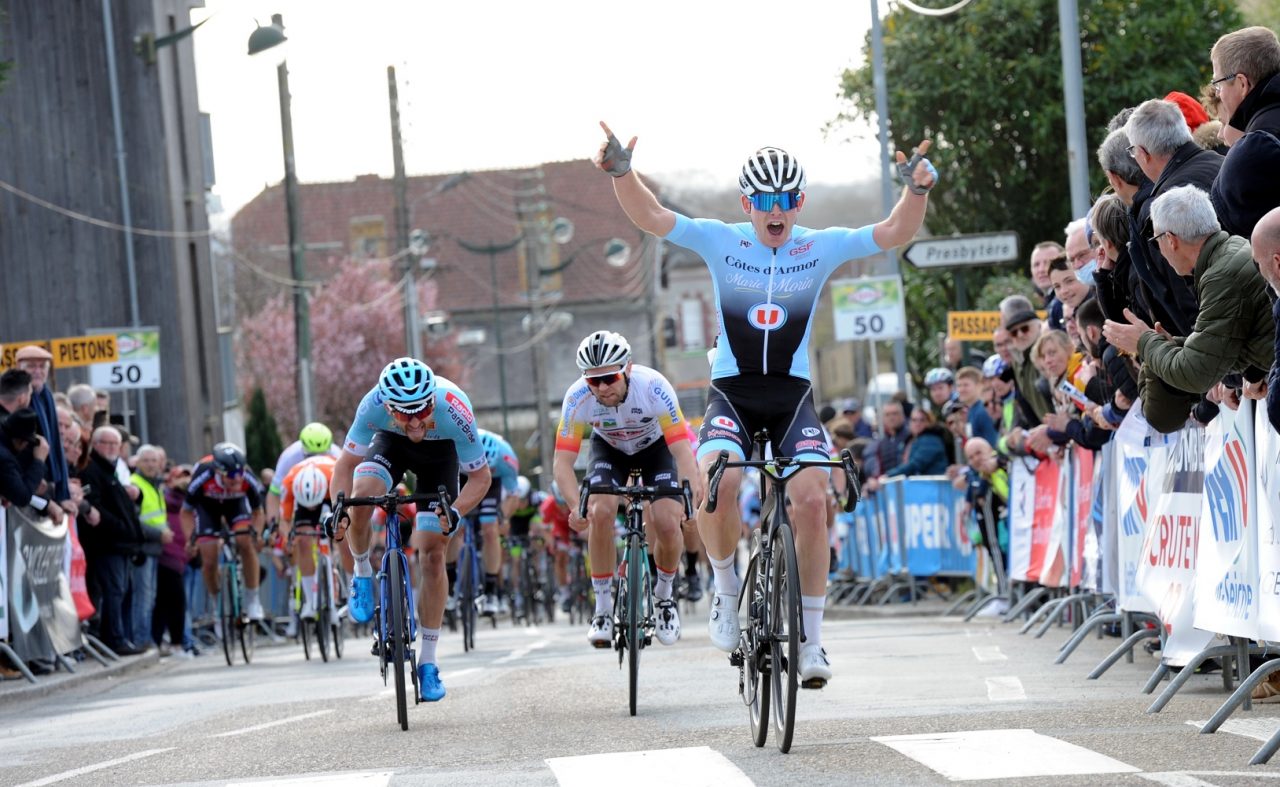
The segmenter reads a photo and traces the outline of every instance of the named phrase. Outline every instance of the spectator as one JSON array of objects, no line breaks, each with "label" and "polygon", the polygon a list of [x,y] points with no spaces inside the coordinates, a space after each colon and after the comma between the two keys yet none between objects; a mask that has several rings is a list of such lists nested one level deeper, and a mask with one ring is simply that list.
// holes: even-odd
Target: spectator
[{"label": "spectator", "polygon": [[960,340],[948,337],[944,341],[943,347],[944,365],[947,368],[954,371],[964,365],[964,351],[963,344]]},{"label": "spectator", "polygon": [[1189,130],[1194,134],[1204,123],[1209,122],[1210,118],[1205,108],[1198,100],[1183,92],[1173,91],[1164,96],[1164,100],[1176,105],[1182,114]]},{"label": "spectator", "polygon": [[880,418],[883,431],[883,435],[869,444],[864,453],[864,469],[867,479],[867,492],[873,492],[878,489],[879,479],[888,469],[901,464],[903,451],[908,435],[905,425],[904,407],[901,402],[890,400],[882,405]]},{"label": "spectator", "polygon": [[1060,258],[1050,264],[1050,274],[1057,296],[1065,306],[1069,306],[1073,310],[1091,296],[1091,287],[1082,281],[1078,275],[1081,271],[1071,268],[1068,261]]},{"label": "spectator", "polygon": [[1008,545],[1007,511],[1010,486],[1007,471],[1008,458],[998,454],[986,440],[976,437],[965,443],[964,454],[968,467],[965,477],[967,506],[973,517],[970,521],[976,526],[970,529],[970,540],[987,551],[997,576],[998,594],[1007,591],[1007,565],[1005,556]]},{"label": "spectator", "polygon": [[1185,185],[1193,185],[1208,192],[1223,160],[1218,154],[1203,150],[1192,140],[1190,131],[1177,105],[1164,100],[1149,100],[1140,105],[1126,124],[1125,132],[1131,143],[1130,150],[1138,165],[1154,184],[1150,200],[1142,205],[1138,218],[1137,233],[1131,233],[1130,253],[1136,272],[1149,290],[1150,317],[1177,335],[1186,336],[1191,333],[1198,309],[1191,284],[1162,263],[1161,249],[1155,238],[1150,212],[1151,202],[1171,189]]},{"label": "spectator", "polygon": [[[1266,280],[1274,293],[1280,293],[1280,206],[1268,212],[1257,222],[1251,238],[1253,259],[1257,262],[1260,275]],[[1266,397],[1268,417],[1274,429],[1280,432],[1280,339],[1277,339],[1268,381],[1265,386],[1246,386],[1246,393],[1254,398]],[[1280,337],[1280,298],[1273,308],[1273,324],[1276,328],[1276,335]]]},{"label": "spectator", "polygon": [[903,451],[903,462],[885,471],[880,480],[881,485],[891,476],[944,475],[954,462],[953,441],[947,431],[936,423],[934,417],[922,408],[915,408],[910,419],[910,434]]},{"label": "spectator", "polygon": [[862,404],[857,398],[848,398],[841,403],[839,415],[850,424],[855,437],[873,438],[873,431],[870,425],[862,419]]},{"label": "spectator", "polygon": [[89,463],[79,476],[85,488],[85,497],[100,513],[100,523],[78,531],[87,559],[87,581],[91,600],[100,613],[98,634],[107,646],[125,655],[136,655],[146,650],[126,638],[125,602],[129,587],[131,561],[140,551],[142,536],[137,510],[114,471],[122,440],[119,432],[113,426],[99,426],[92,435]]},{"label": "spectator", "polygon": [[140,490],[138,501],[142,540],[141,547],[142,560],[133,560],[130,579],[131,588],[129,618],[131,622],[126,638],[140,646],[153,641],[160,646],[159,640],[153,640],[153,614],[156,604],[157,582],[157,563],[165,547],[173,537],[167,522],[163,483],[165,459],[163,450],[147,443],[137,450],[137,467],[129,481]]},{"label": "spectator", "polygon": [[1164,257],[1177,276],[1194,276],[1200,308],[1193,331],[1180,341],[1132,316],[1126,323],[1108,321],[1103,334],[1117,349],[1136,355],[1143,363],[1140,383],[1144,414],[1154,427],[1165,433],[1182,427],[1191,409],[1182,407],[1183,397],[1168,403],[1157,392],[1157,381],[1178,390],[1203,395],[1230,374],[1242,373],[1249,383],[1261,383],[1272,361],[1275,330],[1265,284],[1253,261],[1248,241],[1221,230],[1208,195],[1197,187],[1185,186],[1169,190],[1153,200],[1152,219]]},{"label": "spectator", "polygon": [[20,369],[9,369],[0,375],[0,418],[8,414],[30,406],[31,396],[31,375],[27,372]]},{"label": "spectator", "polygon": [[[188,658],[198,654],[193,641],[188,637],[185,618],[187,609],[184,574],[187,563],[186,549],[179,512],[184,498],[186,485],[190,482],[191,467],[179,465],[166,472],[164,484],[157,486],[162,492],[165,511],[165,527],[170,535],[163,542],[163,547],[157,563],[155,603],[150,632],[151,640],[159,647],[161,657],[173,654]],[[143,464],[144,449],[139,449],[139,465]],[[166,632],[170,641],[166,644],[163,639]]]},{"label": "spectator", "polygon": [[66,392],[72,409],[86,429],[91,430],[94,424],[94,419],[97,407],[97,399],[95,391],[91,386],[84,384],[72,385]]},{"label": "spectator", "polygon": [[1024,296],[1010,296],[1001,303],[1000,309],[1005,329],[1011,334],[1014,351],[1014,372],[1017,392],[1024,404],[1024,420],[1036,425],[1049,410],[1049,404],[1035,386],[1039,375],[1029,356],[1030,350],[1040,336],[1042,328],[1039,318],[1031,308],[1030,302]]},{"label": "spectator", "polygon": [[1220,101],[1222,121],[1233,130],[1243,134],[1230,148],[1210,191],[1217,214],[1224,230],[1233,235],[1249,238],[1259,218],[1280,204],[1280,94],[1280,41],[1272,30],[1265,27],[1250,27],[1221,36],[1211,51],[1213,87]]},{"label": "spectator", "polygon": [[[19,368],[30,374],[32,391],[30,407],[35,411],[39,419],[41,434],[51,435],[56,433],[57,425],[56,409],[52,392],[47,383],[51,369],[52,353],[37,345],[27,345],[18,350],[15,357]],[[49,444],[49,453],[46,461],[48,478],[53,485],[53,500],[66,501],[70,498],[67,483],[69,475],[60,440]]]},{"label": "spectator", "polygon": [[820,421],[825,424],[834,419],[837,415],[836,408],[831,405],[824,405],[819,412],[818,415]]},{"label": "spectator", "polygon": [[[1128,406],[1120,407],[1118,401],[1132,402],[1138,395],[1137,385],[1124,358],[1108,343],[1103,335],[1105,318],[1096,299],[1084,303],[1076,316],[1079,331],[1085,344],[1086,352],[1101,363],[1103,387],[1092,390],[1093,380],[1085,388],[1091,400],[1102,403],[1101,411],[1089,410],[1089,416],[1097,427],[1107,429],[1119,425],[1128,410]],[[1122,394],[1122,400],[1116,396],[1117,391]]]},{"label": "spectator", "polygon": [[957,400],[967,408],[967,429],[964,437],[980,437],[993,445],[998,442],[999,437],[995,425],[983,404],[982,397],[983,376],[981,370],[973,367],[962,367],[956,374],[956,390]]},{"label": "spectator", "polygon": [[[1064,251],[1070,270],[1074,271],[1084,269],[1092,262],[1096,260],[1096,250],[1091,244],[1087,232],[1088,222],[1087,218],[1079,218],[1070,222],[1064,230],[1066,240]],[[1061,298],[1055,286],[1055,295]]]},{"label": "spectator", "polygon": [[962,446],[969,436],[967,427],[968,423],[968,406],[957,399],[949,400],[943,407],[942,421],[954,443]]},{"label": "spectator", "polygon": [[1140,280],[1134,274],[1127,247],[1129,238],[1129,215],[1123,201],[1117,194],[1105,194],[1096,201],[1091,211],[1091,222],[1101,250],[1098,268],[1094,276],[1095,290],[1099,306],[1107,318],[1121,320],[1125,309],[1129,309],[1141,315],[1147,314],[1146,306],[1133,296],[1134,291],[1142,286]]},{"label": "spectator", "polygon": [[44,468],[49,452],[49,443],[39,433],[38,417],[30,408],[23,408],[10,413],[0,425],[0,496],[12,504],[21,507],[29,506],[36,511],[47,515],[57,523],[62,522],[63,510],[59,505],[39,493],[45,484]]},{"label": "spectator", "polygon": [[993,403],[997,411],[998,431],[1000,438],[995,444],[1002,455],[1009,452],[1004,438],[1018,422],[1018,409],[1016,404],[1013,367],[997,354],[989,357],[983,367],[983,377],[990,387]]},{"label": "spectator", "polygon": [[954,375],[950,369],[943,367],[935,367],[927,372],[924,378],[924,384],[928,392],[933,411],[940,414],[944,406],[955,398],[954,383]]},{"label": "spectator", "polygon": [[87,461],[88,451],[88,441],[84,436],[78,416],[70,409],[66,407],[58,407],[57,412],[59,435],[63,447],[64,455],[71,473],[73,477],[77,475]]},{"label": "spectator", "polygon": [[1049,276],[1049,265],[1050,261],[1064,255],[1063,247],[1055,241],[1043,241],[1036,244],[1033,248],[1030,260],[1030,266],[1032,282],[1042,299],[1043,305],[1052,320],[1055,314],[1060,318],[1061,308],[1055,296]]},{"label": "spectator", "polygon": [[1013,351],[1012,338],[1008,331],[1002,326],[996,328],[993,333],[992,340],[995,353],[1003,359],[1011,368],[1014,363],[1014,356]]}]

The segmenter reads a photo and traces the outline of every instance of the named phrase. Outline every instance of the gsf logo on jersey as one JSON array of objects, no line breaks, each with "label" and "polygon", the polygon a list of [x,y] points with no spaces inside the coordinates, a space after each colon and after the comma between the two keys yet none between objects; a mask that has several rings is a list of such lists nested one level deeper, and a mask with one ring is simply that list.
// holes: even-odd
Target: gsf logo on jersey
[{"label": "gsf logo on jersey", "polygon": [[729,431],[736,432],[738,431],[738,427],[735,421],[725,416],[716,416],[711,419],[711,424],[715,426]]},{"label": "gsf logo on jersey", "polygon": [[813,427],[806,427],[802,429],[802,434],[807,437],[815,437],[822,433],[820,429]]},{"label": "gsf logo on jersey", "polygon": [[748,310],[748,320],[751,325],[759,330],[768,331],[778,329],[786,322],[787,316],[786,310],[779,303],[757,303]]}]

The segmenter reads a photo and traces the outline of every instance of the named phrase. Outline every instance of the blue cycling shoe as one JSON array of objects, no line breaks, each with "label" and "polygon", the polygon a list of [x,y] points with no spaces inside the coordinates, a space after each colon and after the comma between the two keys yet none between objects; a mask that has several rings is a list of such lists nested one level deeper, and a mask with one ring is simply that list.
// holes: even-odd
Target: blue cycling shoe
[{"label": "blue cycling shoe", "polygon": [[445,698],[446,692],[440,678],[437,664],[420,664],[418,668],[420,699],[425,702],[434,702]]},{"label": "blue cycling shoe", "polygon": [[348,604],[348,609],[353,621],[357,623],[366,623],[372,619],[374,610],[373,577],[365,577],[353,576],[351,580],[350,593]]}]

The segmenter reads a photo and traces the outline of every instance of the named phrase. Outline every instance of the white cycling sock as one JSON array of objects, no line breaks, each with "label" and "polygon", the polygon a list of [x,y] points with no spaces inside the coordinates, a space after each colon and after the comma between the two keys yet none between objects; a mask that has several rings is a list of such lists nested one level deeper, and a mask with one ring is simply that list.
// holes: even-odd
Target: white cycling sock
[{"label": "white cycling sock", "polygon": [[429,629],[423,628],[421,631],[421,645],[418,657],[418,664],[435,664],[438,639],[439,639],[440,629]]},{"label": "white cycling sock", "polygon": [[821,648],[821,627],[825,606],[826,594],[819,596],[801,596],[802,616],[805,635],[805,644],[816,644]]},{"label": "white cycling sock", "polygon": [[313,576],[303,577],[302,586],[305,601],[314,608],[317,602],[318,586],[317,579]]},{"label": "white cycling sock", "polygon": [[654,588],[654,594],[657,599],[662,600],[671,599],[673,594],[673,581],[675,576],[675,572],[669,572],[657,567],[657,581]]},{"label": "white cycling sock", "polygon": [[595,616],[607,616],[611,613],[612,603],[611,585],[612,579],[612,575],[606,575],[602,577],[597,577],[593,576],[591,580],[593,589],[595,594]]},{"label": "white cycling sock", "polygon": [[360,553],[353,553],[354,563],[354,576],[359,577],[372,577],[373,573],[372,566],[369,557],[371,551],[367,550]]},{"label": "white cycling sock", "polygon": [[740,581],[735,572],[736,554],[732,553],[727,557],[720,559],[712,557],[708,554],[713,570],[715,582],[715,590],[717,594],[727,594],[736,596],[740,589]]},{"label": "white cycling sock", "polygon": [[245,599],[246,607],[259,601],[259,588],[251,588],[245,587]]}]

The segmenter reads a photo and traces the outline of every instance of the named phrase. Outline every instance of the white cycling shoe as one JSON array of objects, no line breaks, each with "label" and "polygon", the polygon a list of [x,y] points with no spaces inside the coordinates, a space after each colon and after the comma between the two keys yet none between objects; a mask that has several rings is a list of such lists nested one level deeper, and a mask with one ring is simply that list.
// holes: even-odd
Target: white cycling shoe
[{"label": "white cycling shoe", "polygon": [[818,643],[809,643],[801,646],[799,675],[802,687],[813,689],[823,688],[833,675],[824,649]]},{"label": "white cycling shoe", "polygon": [[246,606],[246,613],[250,621],[261,621],[265,619],[265,612],[260,600],[255,599],[248,602]]},{"label": "white cycling shoe", "polygon": [[681,625],[677,605],[673,599],[660,599],[655,604],[656,622],[655,633],[659,642],[666,646],[674,644],[679,640],[681,633]]},{"label": "white cycling shoe", "polygon": [[588,634],[588,640],[591,645],[596,648],[602,649],[610,647],[612,642],[613,626],[613,621],[609,617],[601,615],[594,618],[591,623]]},{"label": "white cycling shoe", "polygon": [[722,651],[730,653],[739,647],[741,632],[738,616],[738,594],[721,593],[717,591],[712,598],[709,625],[709,634],[713,645]]}]

